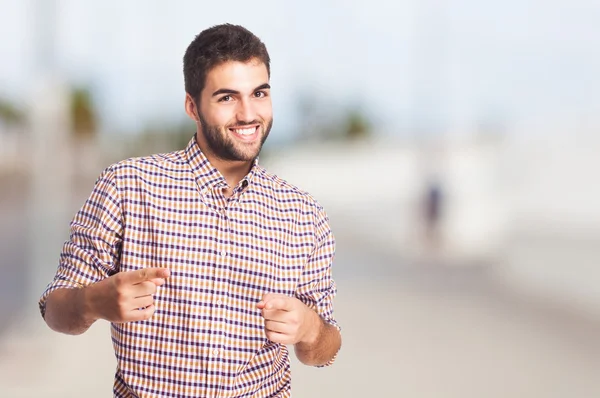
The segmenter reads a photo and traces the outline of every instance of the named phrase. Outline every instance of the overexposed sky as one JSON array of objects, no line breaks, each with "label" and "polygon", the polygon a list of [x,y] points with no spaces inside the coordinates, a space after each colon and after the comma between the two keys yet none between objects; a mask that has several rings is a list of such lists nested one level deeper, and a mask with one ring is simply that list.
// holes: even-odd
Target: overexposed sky
[{"label": "overexposed sky", "polygon": [[[275,1],[241,1],[215,2],[181,1],[54,0],[57,6],[56,62],[61,73],[73,81],[90,85],[98,98],[106,130],[117,131],[140,128],[150,121],[176,120],[183,117],[182,56],[188,44],[199,31],[216,23],[229,22],[243,24],[264,40],[271,54],[276,127],[282,131],[300,130],[302,121],[297,112],[297,93],[312,98],[324,110],[349,103],[363,106],[390,131],[400,131],[416,118],[436,120],[451,129],[467,128],[482,117],[504,117],[513,120],[591,109],[600,106],[600,27],[600,2],[593,0],[507,0],[500,2],[483,2],[475,0],[347,1],[340,0],[291,2]],[[40,31],[35,14],[51,0],[0,0],[0,94],[27,103],[35,76],[41,73],[36,64],[35,36]]]}]

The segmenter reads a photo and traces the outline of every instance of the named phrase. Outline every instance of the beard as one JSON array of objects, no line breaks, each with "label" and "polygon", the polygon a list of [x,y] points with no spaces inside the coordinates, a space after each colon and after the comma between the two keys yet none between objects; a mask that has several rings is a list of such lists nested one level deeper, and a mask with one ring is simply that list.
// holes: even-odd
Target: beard
[{"label": "beard", "polygon": [[[208,124],[202,114],[198,112],[200,124],[202,129],[202,133],[206,140],[208,146],[215,156],[221,159],[231,161],[254,161],[258,156],[270,132],[273,122],[273,118],[266,125],[264,121],[259,120],[238,122],[232,125],[220,126]],[[229,128],[247,126],[245,125],[259,124],[262,131],[259,144],[255,147],[246,146],[238,142],[229,135]]]}]

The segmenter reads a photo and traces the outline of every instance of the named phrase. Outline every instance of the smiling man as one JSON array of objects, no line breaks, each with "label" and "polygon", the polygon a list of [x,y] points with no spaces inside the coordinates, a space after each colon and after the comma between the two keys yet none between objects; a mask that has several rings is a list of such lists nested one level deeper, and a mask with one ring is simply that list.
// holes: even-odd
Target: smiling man
[{"label": "smiling man", "polygon": [[337,290],[331,272],[335,244],[325,211],[309,194],[271,174],[258,164],[258,156],[273,123],[270,89],[270,59],[264,44],[246,28],[227,24],[213,27],[200,33],[189,46],[184,57],[185,111],[196,123],[197,131],[185,149],[175,152],[125,160],[107,168],[99,177],[89,198],[72,221],[70,237],[63,246],[56,275],[40,298],[40,310],[50,328],[61,333],[81,334],[100,318],[111,322],[113,344],[118,364],[113,391],[115,397],[290,397],[291,391],[288,345],[293,346],[298,359],[311,367],[331,365],[341,345],[340,330],[333,316],[333,298]]}]

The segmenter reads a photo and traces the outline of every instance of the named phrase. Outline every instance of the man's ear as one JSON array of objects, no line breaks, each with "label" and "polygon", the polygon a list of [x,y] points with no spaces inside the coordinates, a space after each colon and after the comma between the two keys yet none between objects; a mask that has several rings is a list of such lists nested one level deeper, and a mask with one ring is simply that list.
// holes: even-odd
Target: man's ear
[{"label": "man's ear", "polygon": [[199,115],[197,114],[198,110],[198,109],[194,100],[189,93],[186,93],[185,101],[184,105],[186,114],[193,120],[196,122],[199,122]]}]

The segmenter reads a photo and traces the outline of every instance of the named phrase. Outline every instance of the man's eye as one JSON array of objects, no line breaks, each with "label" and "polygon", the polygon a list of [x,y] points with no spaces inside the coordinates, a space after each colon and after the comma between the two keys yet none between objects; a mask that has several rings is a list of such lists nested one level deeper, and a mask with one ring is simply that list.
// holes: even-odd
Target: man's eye
[{"label": "man's eye", "polygon": [[219,102],[228,102],[232,100],[231,96],[227,95],[228,96],[221,97],[219,100]]},{"label": "man's eye", "polygon": [[255,92],[255,97],[260,98],[262,98],[266,96],[266,93],[262,91],[259,91]]}]

